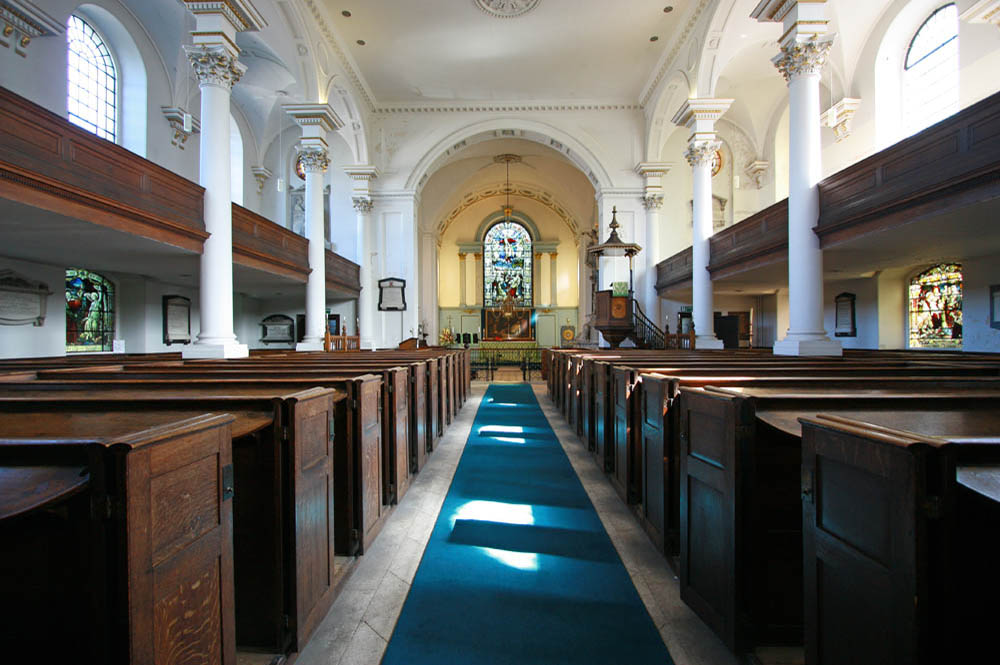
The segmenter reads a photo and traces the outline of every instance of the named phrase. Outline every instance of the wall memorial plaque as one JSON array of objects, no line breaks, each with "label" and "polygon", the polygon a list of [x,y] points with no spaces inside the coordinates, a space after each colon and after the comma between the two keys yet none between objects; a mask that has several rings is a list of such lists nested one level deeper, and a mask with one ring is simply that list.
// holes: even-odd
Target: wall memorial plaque
[{"label": "wall memorial plaque", "polygon": [[294,320],[290,317],[285,315],[277,314],[266,317],[261,321],[262,329],[262,336],[261,341],[266,344],[275,343],[294,343]]},{"label": "wall memorial plaque", "polygon": [[31,280],[11,270],[0,270],[0,325],[26,325],[43,326],[45,317],[47,298],[51,293],[44,283]]},{"label": "wall memorial plaque", "polygon": [[857,333],[856,328],[856,298],[855,294],[845,292],[840,294],[835,297],[835,336],[840,337],[855,337]]},{"label": "wall memorial plaque", "polygon": [[191,342],[190,308],[190,298],[178,295],[167,295],[162,297],[163,323],[163,343],[169,345],[177,343],[182,344],[187,344]]},{"label": "wall memorial plaque", "polygon": [[405,280],[398,278],[387,278],[378,281],[379,291],[379,296],[378,311],[406,311],[405,294]]}]

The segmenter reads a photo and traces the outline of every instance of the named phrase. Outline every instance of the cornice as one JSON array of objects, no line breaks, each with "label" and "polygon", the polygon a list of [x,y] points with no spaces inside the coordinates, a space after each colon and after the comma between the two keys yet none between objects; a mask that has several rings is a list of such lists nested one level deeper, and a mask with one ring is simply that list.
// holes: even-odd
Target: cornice
[{"label": "cornice", "polygon": [[370,112],[375,112],[376,106],[373,94],[361,78],[352,61],[327,23],[320,8],[315,0],[300,0],[314,18],[316,27],[336,53],[346,73],[352,84],[363,99]]},{"label": "cornice", "polygon": [[465,113],[486,112],[490,113],[505,112],[555,112],[578,111],[630,111],[643,110],[639,104],[621,101],[615,102],[560,102],[542,103],[520,102],[472,102],[465,103],[445,104],[394,104],[375,108],[372,112],[380,114],[411,113]]}]

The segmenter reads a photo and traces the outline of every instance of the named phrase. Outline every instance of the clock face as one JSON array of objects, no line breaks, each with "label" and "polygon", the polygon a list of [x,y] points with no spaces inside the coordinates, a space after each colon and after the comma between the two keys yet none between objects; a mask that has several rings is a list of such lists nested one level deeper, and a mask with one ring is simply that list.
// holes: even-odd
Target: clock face
[{"label": "clock face", "polygon": [[711,173],[713,177],[717,175],[721,170],[723,166],[723,155],[721,150],[716,150],[713,156],[711,168]]},{"label": "clock face", "polygon": [[295,170],[296,174],[301,180],[305,180],[305,173],[301,155],[297,159],[295,165]]},{"label": "clock face", "polygon": [[572,328],[566,327],[562,331],[562,339],[566,341],[572,341],[574,338],[574,332]]}]

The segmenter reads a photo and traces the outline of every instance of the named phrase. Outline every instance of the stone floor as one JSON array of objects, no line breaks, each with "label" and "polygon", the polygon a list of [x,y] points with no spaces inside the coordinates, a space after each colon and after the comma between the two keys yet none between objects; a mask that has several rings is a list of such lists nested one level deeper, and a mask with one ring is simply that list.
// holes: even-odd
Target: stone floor
[{"label": "stone floor", "polygon": [[[460,458],[487,383],[476,383],[466,404],[378,536],[373,546],[360,561],[328,614],[294,664],[298,665],[378,665],[387,645]],[[627,508],[548,399],[544,383],[533,386],[539,402],[587,492],[677,665],[737,665],[737,660],[680,599],[677,580],[663,557],[657,552]]]}]

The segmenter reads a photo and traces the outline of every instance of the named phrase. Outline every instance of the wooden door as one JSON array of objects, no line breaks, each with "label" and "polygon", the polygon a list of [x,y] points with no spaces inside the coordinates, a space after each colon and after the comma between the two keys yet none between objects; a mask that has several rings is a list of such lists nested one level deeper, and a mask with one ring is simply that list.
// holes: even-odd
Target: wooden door
[{"label": "wooden door", "polygon": [[389,392],[389,402],[386,406],[385,416],[390,423],[392,438],[389,442],[391,449],[390,487],[391,503],[398,503],[408,489],[410,482],[410,461],[409,374],[408,368],[400,367],[389,371],[389,379],[391,388]]},{"label": "wooden door", "polygon": [[802,499],[806,659],[812,665],[841,663],[891,665],[924,662],[917,640],[922,597],[926,602],[925,572],[919,568],[918,544],[926,546],[926,521],[919,517],[925,509],[923,470],[928,447],[895,443],[884,437],[871,437],[804,422],[802,446]]},{"label": "wooden door", "polygon": [[735,593],[736,589],[735,565],[739,558],[735,512],[736,494],[734,484],[737,462],[735,433],[736,426],[733,402],[727,398],[706,393],[682,390],[679,399],[680,417],[680,586],[682,599],[719,635],[730,649],[738,652]]},{"label": "wooden door", "polygon": [[427,404],[427,379],[426,374],[428,363],[412,363],[409,367],[410,399],[410,448],[411,472],[415,473],[422,469],[426,461],[429,448],[427,418],[428,413]]},{"label": "wooden door", "polygon": [[433,451],[437,440],[442,434],[440,413],[439,384],[438,368],[440,363],[435,359],[431,359],[427,364],[427,405],[428,415],[427,426],[428,430],[427,443],[427,452]]},{"label": "wooden door", "polygon": [[609,377],[611,367],[606,363],[593,363],[594,381],[595,437],[595,446],[593,452],[599,466],[603,471],[608,472],[613,470],[614,457],[610,454],[613,446],[613,413],[611,409]]},{"label": "wooden door", "polygon": [[294,553],[289,562],[293,569],[294,612],[292,626],[295,651],[304,646],[308,637],[327,613],[334,597],[335,559],[334,532],[334,443],[332,390],[314,390],[301,393],[286,402],[286,420],[288,424],[290,446],[286,453],[291,470],[290,475],[291,503],[294,507],[293,541]]},{"label": "wooden door", "polygon": [[382,448],[380,414],[380,403],[382,388],[381,377],[367,375],[352,381],[354,416],[354,455],[356,462],[355,476],[356,526],[357,553],[362,554],[373,539],[383,515],[383,489]]},{"label": "wooden door", "polygon": [[614,425],[612,433],[612,449],[611,454],[614,459],[612,482],[619,494],[626,503],[632,503],[632,498],[629,491],[630,479],[630,446],[631,424],[629,419],[630,395],[631,397],[633,371],[622,367],[613,367],[611,376],[612,384],[612,395],[614,414]]},{"label": "wooden door", "polygon": [[234,600],[231,430],[232,416],[202,416],[141,433],[141,437],[114,447],[123,478],[124,496],[113,501],[124,505],[123,534],[126,545],[128,638],[129,662],[159,665],[179,665],[196,662],[211,665],[236,665]]},{"label": "wooden door", "polygon": [[665,380],[644,375],[642,382],[640,466],[641,483],[640,498],[644,527],[654,544],[661,552],[665,552],[666,511],[667,497],[664,439],[664,427],[667,410],[667,402],[665,394],[669,383]]}]

